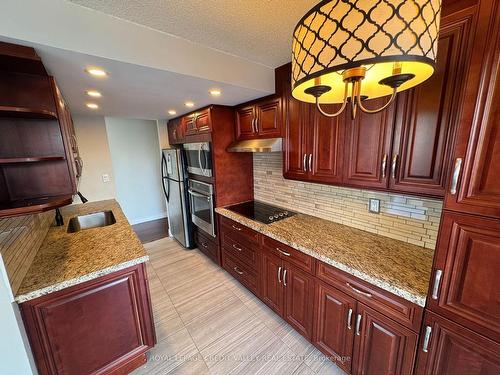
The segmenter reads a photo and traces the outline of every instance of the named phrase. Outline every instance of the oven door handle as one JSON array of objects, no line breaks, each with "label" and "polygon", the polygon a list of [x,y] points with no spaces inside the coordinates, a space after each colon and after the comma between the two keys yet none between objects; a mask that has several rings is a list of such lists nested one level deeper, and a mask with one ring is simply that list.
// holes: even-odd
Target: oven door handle
[{"label": "oven door handle", "polygon": [[211,199],[211,197],[206,195],[201,194],[193,191],[194,190],[188,189],[188,193],[193,196],[201,198],[205,198],[208,201],[212,200]]}]

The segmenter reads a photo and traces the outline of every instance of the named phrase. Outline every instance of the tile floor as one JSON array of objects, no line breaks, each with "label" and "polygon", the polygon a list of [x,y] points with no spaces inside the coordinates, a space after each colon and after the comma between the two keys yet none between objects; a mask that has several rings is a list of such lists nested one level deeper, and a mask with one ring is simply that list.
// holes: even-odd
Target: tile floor
[{"label": "tile floor", "polygon": [[327,359],[283,320],[229,275],[197,250],[185,250],[172,239],[165,238],[145,245],[151,259],[147,266],[158,344],[148,352],[148,362],[132,373],[133,375],[156,374],[209,374],[214,375],[237,374],[345,374],[339,368]]}]

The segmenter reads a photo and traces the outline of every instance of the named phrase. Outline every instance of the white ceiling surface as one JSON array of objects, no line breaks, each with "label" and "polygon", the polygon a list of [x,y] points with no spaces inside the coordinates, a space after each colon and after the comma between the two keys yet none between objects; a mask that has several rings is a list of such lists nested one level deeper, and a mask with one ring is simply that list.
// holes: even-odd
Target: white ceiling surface
[{"label": "white ceiling surface", "polygon": [[68,0],[74,3],[89,8],[195,42],[203,45],[257,62],[273,68],[290,61],[292,35],[295,25],[307,11],[319,2],[318,0]]},{"label": "white ceiling surface", "polygon": [[[185,1],[107,1],[97,2],[118,10],[129,9],[128,16],[135,14],[131,9],[142,9],[141,19],[150,19],[153,14],[156,23],[167,17],[162,31],[153,29],[151,23],[143,25],[109,15],[62,0],[0,0],[0,39],[35,47],[48,69],[57,79],[72,111],[76,113],[97,113],[110,116],[141,118],[165,118],[167,109],[175,108],[178,114],[190,112],[183,104],[185,100],[193,100],[196,108],[211,103],[231,105],[272,93],[274,89],[274,67],[289,60],[289,42],[295,21],[317,1],[302,0],[298,1],[275,0],[265,1],[250,0]],[[84,91],[91,88],[101,90],[104,98],[94,100],[102,107],[97,111],[91,111],[83,105],[90,99],[85,97]],[[99,65],[111,74],[108,78],[98,80],[82,73],[86,65]],[[208,89],[213,87],[222,88],[222,96],[216,99],[209,96]],[[175,36],[164,31],[167,30],[180,30]],[[205,35],[207,42],[201,39]]]}]

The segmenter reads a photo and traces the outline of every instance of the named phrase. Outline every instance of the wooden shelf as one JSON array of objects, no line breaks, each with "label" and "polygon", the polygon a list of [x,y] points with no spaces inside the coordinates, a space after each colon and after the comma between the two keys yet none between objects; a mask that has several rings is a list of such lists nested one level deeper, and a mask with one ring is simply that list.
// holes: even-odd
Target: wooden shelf
[{"label": "wooden shelf", "polygon": [[7,164],[28,163],[44,162],[53,161],[60,161],[65,160],[65,156],[46,156],[42,157],[24,157],[4,158],[0,158],[0,164]]},{"label": "wooden shelf", "polygon": [[0,106],[0,117],[28,118],[39,119],[48,119],[57,120],[57,114],[52,111],[42,109],[30,108],[26,107],[4,106]]},{"label": "wooden shelf", "polygon": [[72,203],[72,195],[62,195],[64,196],[59,196],[36,198],[14,201],[0,202],[0,218],[38,213],[51,210],[63,206],[68,205]]}]

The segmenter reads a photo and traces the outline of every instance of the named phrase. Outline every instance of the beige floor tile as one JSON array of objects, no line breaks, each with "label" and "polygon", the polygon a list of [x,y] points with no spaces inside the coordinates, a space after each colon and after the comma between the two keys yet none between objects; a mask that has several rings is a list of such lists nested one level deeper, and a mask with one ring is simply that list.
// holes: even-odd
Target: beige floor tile
[{"label": "beige floor tile", "polygon": [[322,353],[314,347],[308,357],[304,361],[304,363],[313,370],[316,374],[321,375],[346,375],[346,373],[331,361]]},{"label": "beige floor tile", "polygon": [[315,375],[315,372],[304,363],[302,363],[293,373],[293,375]]},{"label": "beige floor tile", "polygon": [[222,284],[219,275],[216,273],[210,273],[197,280],[187,282],[183,285],[176,288],[168,291],[170,298],[175,306],[185,303],[191,299],[196,298],[206,293]]}]

